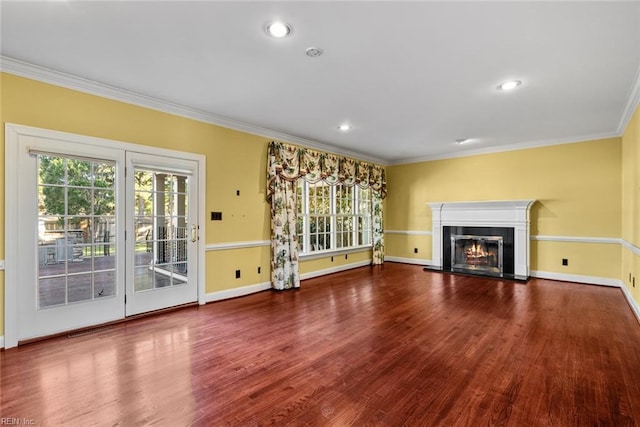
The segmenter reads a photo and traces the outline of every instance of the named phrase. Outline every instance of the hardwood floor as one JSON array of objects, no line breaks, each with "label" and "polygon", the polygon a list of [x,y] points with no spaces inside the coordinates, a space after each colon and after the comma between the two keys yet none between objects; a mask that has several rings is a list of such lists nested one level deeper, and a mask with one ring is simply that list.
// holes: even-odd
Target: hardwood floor
[{"label": "hardwood floor", "polygon": [[0,417],[32,420],[34,425],[177,426],[257,425],[362,426],[482,426],[640,426],[640,326],[619,289],[533,279],[528,284],[427,272],[418,266],[388,263],[381,267],[365,267],[305,281],[300,291],[270,291],[119,324],[105,330],[72,338],[61,337],[0,352]]}]

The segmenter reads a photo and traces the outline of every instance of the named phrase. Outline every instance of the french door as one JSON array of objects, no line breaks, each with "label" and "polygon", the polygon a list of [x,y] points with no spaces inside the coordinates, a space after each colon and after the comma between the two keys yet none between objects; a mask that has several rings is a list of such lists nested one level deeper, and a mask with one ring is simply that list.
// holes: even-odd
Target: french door
[{"label": "french door", "polygon": [[127,260],[132,260],[127,265],[126,292],[127,296],[126,313],[131,315],[196,301],[198,294],[196,275],[197,269],[196,249],[198,232],[197,219],[197,180],[193,179],[197,172],[197,163],[193,161],[134,153],[127,153],[128,172],[127,181],[130,191],[128,195],[129,206],[127,218],[127,228],[133,234],[127,241]]},{"label": "french door", "polygon": [[[88,144],[55,132],[43,136],[25,135],[7,139],[7,145],[15,144],[9,152],[15,156],[16,166],[8,164],[7,176],[15,172],[15,181],[8,186],[16,189],[15,212],[8,215],[7,227],[15,223],[7,234],[7,335],[15,334],[14,341],[48,335],[116,320],[132,315],[191,302],[198,301],[198,252],[199,161],[178,157],[144,154],[113,144]],[[14,295],[17,309],[10,308]]]}]

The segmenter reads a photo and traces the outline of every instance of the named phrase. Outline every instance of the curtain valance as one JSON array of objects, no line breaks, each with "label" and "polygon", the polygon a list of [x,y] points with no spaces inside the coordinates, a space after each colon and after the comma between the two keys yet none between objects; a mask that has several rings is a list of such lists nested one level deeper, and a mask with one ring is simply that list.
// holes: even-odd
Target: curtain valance
[{"label": "curtain valance", "polygon": [[288,181],[294,181],[301,178],[311,183],[323,181],[330,185],[341,184],[349,186],[356,185],[362,188],[371,188],[382,200],[386,195],[386,188],[385,171],[383,167],[378,165],[332,154],[321,152],[272,140],[269,144],[269,164],[267,198],[270,199],[275,192],[275,186],[276,176]]}]

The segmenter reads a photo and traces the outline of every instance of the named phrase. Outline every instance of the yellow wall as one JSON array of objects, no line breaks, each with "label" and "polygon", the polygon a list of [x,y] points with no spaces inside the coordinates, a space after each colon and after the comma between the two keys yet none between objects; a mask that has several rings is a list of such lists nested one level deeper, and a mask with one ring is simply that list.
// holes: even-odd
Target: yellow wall
[{"label": "yellow wall", "polygon": [[[259,247],[214,251],[207,252],[206,259],[207,268],[206,272],[207,292],[210,292],[263,283],[270,281],[270,246],[261,246]],[[235,274],[236,270],[241,270],[241,277],[236,279]],[[218,284],[217,288],[209,287],[210,283]],[[258,274],[258,267],[262,271]]]},{"label": "yellow wall", "polygon": [[366,250],[362,251],[319,258],[308,259],[301,261],[299,269],[301,275],[322,270],[337,268],[350,264],[358,263],[364,261],[370,261],[372,258],[371,250]]},{"label": "yellow wall", "polygon": [[[384,234],[386,256],[389,256],[419,260],[431,259],[432,239],[430,235],[417,235],[395,234]],[[431,230],[430,226],[420,231]],[[418,249],[418,253],[414,253],[416,248]],[[388,230],[392,230],[390,227]]]},{"label": "yellow wall", "polygon": [[[428,202],[524,199],[538,199],[531,212],[531,235],[550,236],[619,238],[621,233],[621,138],[607,139],[473,156],[391,166],[387,168],[388,197],[386,201],[385,230],[431,231],[431,212]],[[532,269],[549,272],[620,279],[620,245],[586,243],[567,243],[544,241],[532,242]],[[423,236],[399,235],[386,235],[387,256],[431,259],[431,239]],[[413,247],[425,247],[425,251],[413,255]],[[568,258],[569,266],[561,266],[561,258]]]},{"label": "yellow wall", "polygon": [[[638,107],[631,119],[622,137],[622,238],[626,243],[622,249],[622,280],[638,305],[640,305],[640,256],[636,254],[640,251],[640,214],[640,107]],[[633,245],[636,250],[632,250],[628,245]],[[635,277],[635,287],[633,284]]]}]

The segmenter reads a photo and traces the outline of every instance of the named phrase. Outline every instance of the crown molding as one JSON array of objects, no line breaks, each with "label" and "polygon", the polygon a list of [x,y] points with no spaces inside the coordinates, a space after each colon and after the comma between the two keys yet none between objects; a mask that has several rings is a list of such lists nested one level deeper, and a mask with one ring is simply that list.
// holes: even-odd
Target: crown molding
[{"label": "crown molding", "polygon": [[640,67],[636,75],[635,81],[632,87],[620,120],[617,128],[617,132],[621,135],[623,134],[626,128],[634,113],[640,104]]},{"label": "crown molding", "polygon": [[469,150],[453,153],[446,153],[420,157],[400,159],[386,162],[388,166],[423,162],[437,160],[467,157],[485,154],[490,154],[549,146],[579,143],[609,138],[620,137],[621,133],[611,132],[585,135],[567,138],[563,138],[548,140],[544,140],[505,145]]},{"label": "crown molding", "polygon": [[231,119],[156,98],[137,93],[40,66],[5,56],[0,55],[0,72],[11,74],[101,97],[158,111],[206,123],[273,139],[280,140],[310,148],[328,152],[384,165],[389,163],[382,159],[358,152],[345,150],[329,144],[322,143],[236,120]]}]

